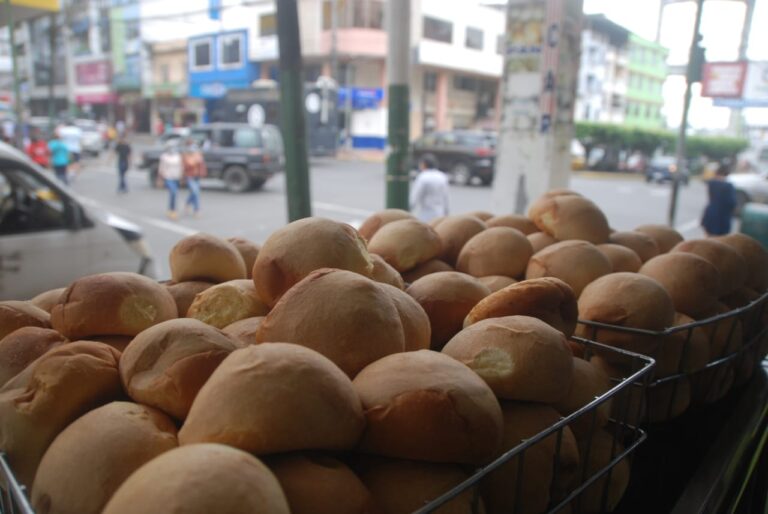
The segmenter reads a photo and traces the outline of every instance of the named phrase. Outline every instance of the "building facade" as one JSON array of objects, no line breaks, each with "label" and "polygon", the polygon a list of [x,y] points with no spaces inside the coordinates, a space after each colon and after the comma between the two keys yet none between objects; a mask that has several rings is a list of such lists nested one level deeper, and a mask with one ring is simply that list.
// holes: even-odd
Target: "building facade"
[{"label": "building facade", "polygon": [[640,37],[635,34],[629,34],[629,49],[628,80],[626,112],[626,121],[628,125],[646,128],[665,128],[665,118],[662,111],[664,102],[662,88],[667,75],[666,62],[669,51],[664,47],[658,44]]},{"label": "building facade", "polygon": [[150,101],[151,109],[151,117],[154,129],[157,122],[162,122],[164,126],[169,123],[175,126],[185,126],[197,123],[203,118],[204,110],[204,104],[202,100],[189,97],[188,78],[188,45],[186,39],[152,43],[149,50],[150,72],[148,80],[143,86],[143,96]]}]

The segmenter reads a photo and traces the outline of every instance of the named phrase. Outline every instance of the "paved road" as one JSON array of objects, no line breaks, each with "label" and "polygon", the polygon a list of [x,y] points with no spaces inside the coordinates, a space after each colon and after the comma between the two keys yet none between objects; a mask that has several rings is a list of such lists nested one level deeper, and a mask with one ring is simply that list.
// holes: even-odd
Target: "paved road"
[{"label": "paved road", "polygon": [[[148,241],[158,260],[160,279],[169,277],[167,254],[180,237],[199,231],[204,231],[226,237],[241,236],[262,243],[272,232],[287,222],[284,175],[277,176],[267,183],[262,191],[238,195],[226,192],[214,181],[203,185],[201,217],[182,216],[177,222],[166,219],[166,191],[150,189],[145,171],[131,170],[128,177],[130,192],[125,195],[116,194],[116,171],[108,159],[103,156],[87,161],[72,188],[89,204],[102,206],[140,225],[145,231]],[[325,159],[312,162],[311,184],[314,214],[357,225],[371,213],[384,207],[384,173],[382,164]],[[630,229],[642,223],[665,223],[669,201],[669,186],[649,185],[633,177],[586,173],[574,177],[571,187],[592,199],[604,210],[615,229]],[[699,236],[698,220],[706,200],[706,191],[702,183],[695,182],[682,189],[678,228],[685,232],[687,237]],[[491,192],[489,188],[456,186],[451,191],[452,212],[458,213],[487,208],[490,203]],[[185,200],[186,192],[181,192],[180,200]]]}]

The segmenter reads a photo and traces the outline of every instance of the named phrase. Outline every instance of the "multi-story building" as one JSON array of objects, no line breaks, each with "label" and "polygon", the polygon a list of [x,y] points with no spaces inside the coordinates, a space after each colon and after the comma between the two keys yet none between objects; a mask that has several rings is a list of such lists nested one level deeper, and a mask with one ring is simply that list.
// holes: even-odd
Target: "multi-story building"
[{"label": "multi-story building", "polygon": [[202,101],[189,97],[188,79],[188,45],[186,39],[152,43],[148,56],[151,68],[148,80],[143,86],[143,95],[151,102],[151,120],[157,120],[177,126],[189,125],[199,122],[205,109]]},{"label": "multi-story building", "polygon": [[662,93],[662,87],[667,75],[666,60],[669,52],[665,47],[630,33],[629,40],[629,48],[628,81],[626,111],[626,121],[627,125],[649,128],[662,128],[666,125],[662,111],[664,101]]}]

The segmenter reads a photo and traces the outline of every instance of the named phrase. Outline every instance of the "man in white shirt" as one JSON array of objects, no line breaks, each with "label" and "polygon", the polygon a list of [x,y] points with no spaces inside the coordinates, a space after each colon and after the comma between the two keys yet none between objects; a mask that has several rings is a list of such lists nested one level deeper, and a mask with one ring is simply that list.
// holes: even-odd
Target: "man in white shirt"
[{"label": "man in white shirt", "polygon": [[447,176],[437,168],[436,159],[428,155],[421,158],[419,162],[420,171],[412,186],[410,193],[410,207],[418,219],[424,222],[428,222],[438,217],[448,215],[449,209],[449,182]]}]

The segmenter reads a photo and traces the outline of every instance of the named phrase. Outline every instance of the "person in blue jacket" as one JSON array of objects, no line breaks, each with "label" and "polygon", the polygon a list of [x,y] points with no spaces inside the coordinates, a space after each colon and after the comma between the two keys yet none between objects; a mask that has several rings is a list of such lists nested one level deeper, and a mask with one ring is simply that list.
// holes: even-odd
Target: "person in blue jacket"
[{"label": "person in blue jacket", "polygon": [[724,235],[730,233],[733,213],[736,206],[736,197],[734,185],[726,180],[730,170],[727,163],[721,163],[714,177],[707,182],[709,202],[705,209],[701,223],[703,228],[708,236]]},{"label": "person in blue jacket", "polygon": [[52,139],[48,142],[48,146],[51,156],[51,165],[57,178],[64,184],[68,184],[68,178],[67,174],[70,161],[69,149],[60,137],[58,131],[56,131]]}]

